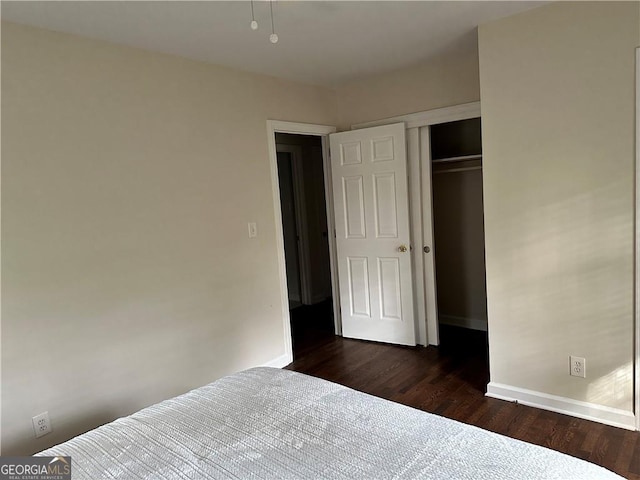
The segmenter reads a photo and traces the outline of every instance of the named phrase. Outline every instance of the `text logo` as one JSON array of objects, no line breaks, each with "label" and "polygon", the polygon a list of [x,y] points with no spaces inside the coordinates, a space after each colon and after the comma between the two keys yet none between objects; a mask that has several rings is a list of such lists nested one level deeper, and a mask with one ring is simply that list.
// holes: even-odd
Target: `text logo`
[{"label": "text logo", "polygon": [[54,457],[0,457],[0,480],[71,480],[71,457],[67,456],[58,456]]}]

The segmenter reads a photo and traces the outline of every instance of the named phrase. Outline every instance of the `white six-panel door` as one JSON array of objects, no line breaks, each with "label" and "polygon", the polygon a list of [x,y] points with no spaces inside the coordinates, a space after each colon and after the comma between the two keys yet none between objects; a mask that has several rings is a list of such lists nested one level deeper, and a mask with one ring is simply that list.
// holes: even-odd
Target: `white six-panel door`
[{"label": "white six-panel door", "polygon": [[407,161],[404,123],[330,134],[331,165],[336,228],[336,243],[343,336],[354,338],[409,345],[416,345],[413,301],[407,180]]}]

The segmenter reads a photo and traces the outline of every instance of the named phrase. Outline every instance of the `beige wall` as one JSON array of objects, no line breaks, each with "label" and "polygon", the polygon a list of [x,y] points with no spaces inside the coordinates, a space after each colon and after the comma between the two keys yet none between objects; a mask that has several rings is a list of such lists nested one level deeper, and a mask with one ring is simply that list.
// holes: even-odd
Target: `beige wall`
[{"label": "beige wall", "polygon": [[341,128],[346,130],[353,124],[476,101],[480,99],[478,64],[478,51],[468,51],[434,58],[421,65],[344,84],[336,89],[336,107]]},{"label": "beige wall", "polygon": [[[330,91],[68,35],[2,23],[2,297],[2,454],[29,454],[142,407],[212,381],[223,375],[283,356],[284,348],[266,124],[267,118],[334,124]],[[30,417],[48,410],[55,432],[35,441]],[[248,239],[248,221],[258,222],[258,238]]]},{"label": "beige wall", "polygon": [[[479,34],[480,70],[483,130],[485,221],[491,381],[631,411],[632,407],[633,300],[634,48],[640,44],[640,12],[638,3],[593,2],[587,3],[560,2],[480,27]],[[585,356],[587,379],[568,376],[568,355]]]}]

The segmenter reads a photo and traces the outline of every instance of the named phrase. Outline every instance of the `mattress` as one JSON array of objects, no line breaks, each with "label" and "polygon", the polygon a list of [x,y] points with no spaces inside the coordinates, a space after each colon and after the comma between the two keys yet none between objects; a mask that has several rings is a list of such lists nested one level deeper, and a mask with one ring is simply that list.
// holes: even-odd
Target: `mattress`
[{"label": "mattress", "polygon": [[86,433],[38,454],[45,456],[72,456],[73,479],[96,480],[106,478],[133,479],[399,479],[618,479],[622,478],[603,468],[579,459],[359,392],[333,383],[295,372],[270,368],[255,368],[229,376],[180,396],[160,403]]}]

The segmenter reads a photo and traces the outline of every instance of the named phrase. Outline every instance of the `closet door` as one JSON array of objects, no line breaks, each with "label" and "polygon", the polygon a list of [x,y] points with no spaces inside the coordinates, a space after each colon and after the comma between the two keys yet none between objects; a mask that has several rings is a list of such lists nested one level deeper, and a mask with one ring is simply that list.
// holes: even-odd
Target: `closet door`
[{"label": "closet door", "polygon": [[439,345],[439,333],[435,265],[434,228],[433,222],[432,187],[431,154],[430,126],[420,128],[419,134],[420,156],[422,160],[422,195],[423,239],[422,252],[424,263],[424,281],[425,303],[427,323],[427,342],[431,345]]}]

